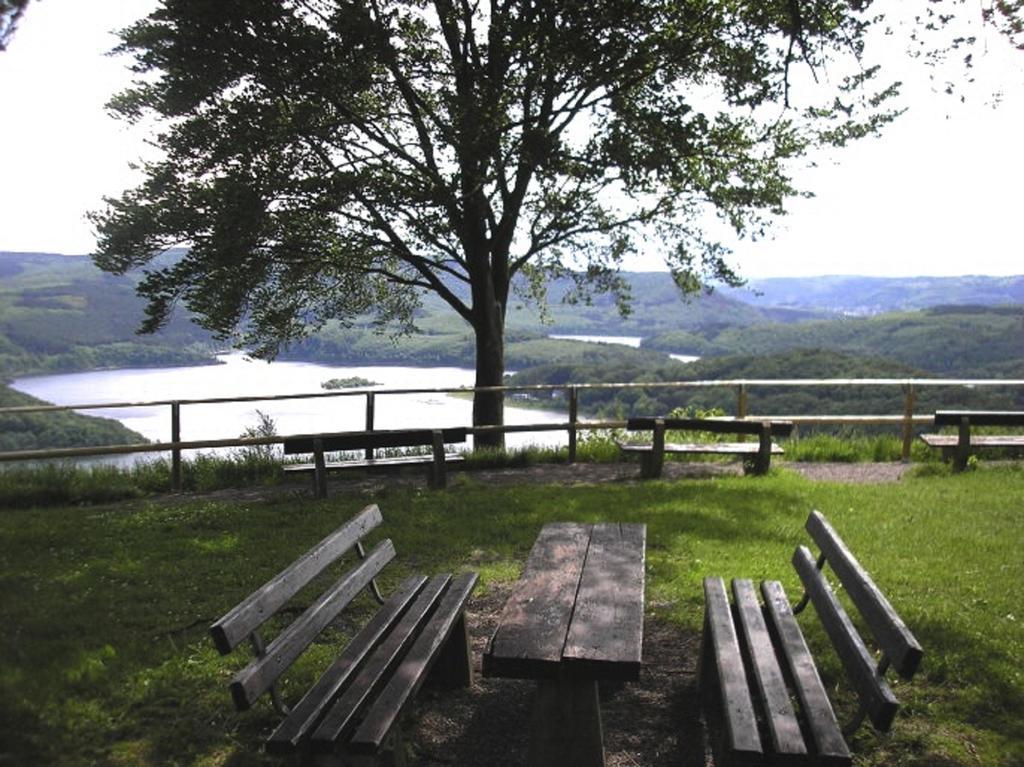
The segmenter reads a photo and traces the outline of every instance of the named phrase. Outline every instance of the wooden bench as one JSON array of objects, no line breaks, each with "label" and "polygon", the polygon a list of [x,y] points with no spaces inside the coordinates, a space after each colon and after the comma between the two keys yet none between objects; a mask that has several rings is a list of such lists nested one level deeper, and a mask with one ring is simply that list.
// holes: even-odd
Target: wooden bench
[{"label": "wooden bench", "polygon": [[[326,472],[331,470],[363,468],[368,469],[409,466],[426,466],[428,471],[428,485],[435,489],[445,488],[447,480],[447,464],[462,461],[462,455],[445,452],[445,444],[466,442],[468,431],[464,428],[446,428],[442,429],[409,429],[364,431],[292,436],[283,440],[284,455],[313,454],[314,463],[285,465],[284,472],[312,473],[315,497],[326,498],[327,490]],[[372,454],[375,449],[418,447],[432,447],[432,454],[377,458]],[[326,463],[325,453],[341,451],[365,451],[365,458]]]},{"label": "wooden bench", "polygon": [[971,436],[971,426],[1024,427],[1024,412],[1004,411],[937,411],[934,416],[934,424],[935,428],[948,427],[958,427],[958,435],[930,434],[923,434],[919,437],[930,447],[941,449],[944,461],[952,459],[954,471],[961,471],[966,468],[969,456],[977,449],[988,448],[1008,448],[1020,450],[1024,449],[1024,435],[997,435]]},{"label": "wooden bench", "polygon": [[[395,556],[394,544],[387,538],[366,553],[361,539],[382,522],[380,509],[372,504],[317,544],[212,625],[209,631],[218,650],[224,655],[249,638],[255,658],[234,676],[229,688],[237,708],[245,711],[265,692],[283,718],[266,743],[266,752],[279,755],[296,754],[328,764],[359,762],[401,764],[404,758],[400,717],[427,677],[444,684],[469,686],[473,680],[464,608],[478,578],[475,574],[406,577],[386,600],[381,597],[374,579]],[[280,699],[274,685],[319,634],[365,589],[381,604],[378,609],[301,699],[289,709]],[[286,606],[293,597],[351,548],[357,553],[354,564],[265,645],[258,629],[272,617],[287,615]]]},{"label": "wooden bench", "polygon": [[[737,455],[743,457],[745,470],[755,474],[764,474],[770,469],[771,454],[783,454],[782,448],[772,442],[772,437],[790,436],[794,425],[788,421],[754,421],[726,419],[660,418],[629,418],[626,429],[630,431],[653,431],[652,444],[639,444],[617,443],[623,455],[636,454],[641,456],[642,464],[641,475],[646,478],[661,477],[665,453],[690,454]],[[758,442],[665,443],[665,432],[670,430],[677,431],[693,431],[717,434],[756,435]]]},{"label": "wooden bench", "polygon": [[[921,647],[865,570],[821,514],[814,511],[805,526],[821,552],[816,561],[806,546],[798,546],[792,560],[805,590],[803,599],[792,609],[779,581],[762,581],[763,607],[750,580],[732,580],[734,604],[730,606],[723,579],[712,576],[704,580],[705,614],[699,669],[701,704],[717,753],[716,764],[803,764],[850,765],[852,760],[846,739],[868,718],[879,731],[889,731],[899,705],[884,676],[891,666],[904,678],[911,678],[922,660]],[[857,695],[860,710],[842,731],[795,616],[811,601]],[[877,662],[832,590],[822,571],[827,562],[858,610],[882,653]],[[792,699],[799,703],[799,717]]]}]

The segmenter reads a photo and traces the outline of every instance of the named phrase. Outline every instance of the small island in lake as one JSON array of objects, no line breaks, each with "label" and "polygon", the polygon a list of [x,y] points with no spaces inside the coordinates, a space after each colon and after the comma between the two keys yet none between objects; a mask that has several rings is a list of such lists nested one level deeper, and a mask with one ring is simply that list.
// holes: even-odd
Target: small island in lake
[{"label": "small island in lake", "polygon": [[329,390],[365,387],[381,385],[377,382],[356,376],[344,378],[336,378],[326,381],[321,384],[322,388]]}]

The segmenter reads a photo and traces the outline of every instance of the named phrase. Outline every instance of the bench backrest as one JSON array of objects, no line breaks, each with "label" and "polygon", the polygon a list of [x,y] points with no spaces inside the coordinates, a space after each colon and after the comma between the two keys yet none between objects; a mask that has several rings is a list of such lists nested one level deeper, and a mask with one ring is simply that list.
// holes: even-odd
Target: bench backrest
[{"label": "bench backrest", "polygon": [[[898,704],[883,675],[890,665],[904,678],[910,678],[918,669],[923,653],[921,647],[892,606],[829,523],[819,512],[813,511],[807,521],[806,528],[821,551],[817,561],[806,546],[798,546],[793,557],[793,564],[805,588],[805,598],[811,601],[859,697],[862,713],[868,716],[878,730],[887,731],[891,726]],[[863,618],[883,655],[877,663],[829,585],[823,572],[825,564],[829,565]],[[806,602],[802,601],[794,611],[799,611]]]},{"label": "bench backrest", "polygon": [[963,418],[967,418],[971,426],[1013,426],[1024,427],[1024,412],[1010,411],[935,411],[934,422],[935,427],[946,426],[959,426]]},{"label": "bench backrest", "polygon": [[329,434],[297,435],[285,438],[283,445],[283,453],[289,455],[315,452],[317,448],[316,441],[320,441],[320,449],[326,452],[387,448],[422,446],[433,445],[433,435],[435,431],[441,433],[443,443],[456,443],[465,442],[467,438],[467,430],[464,426],[455,428],[383,430],[344,432]]},{"label": "bench backrest", "polygon": [[[250,595],[211,626],[210,632],[216,647],[224,655],[248,637],[252,641],[257,657],[236,675],[230,685],[232,696],[239,710],[246,710],[262,693],[267,692],[324,628],[366,587],[373,587],[373,579],[396,554],[391,539],[382,540],[370,553],[364,554],[360,539],[382,523],[381,513],[377,505],[370,505],[306,552],[288,567]],[[264,647],[257,630],[294,596],[333,563],[352,548],[356,548],[360,560]]]},{"label": "bench backrest", "polygon": [[628,419],[626,428],[630,431],[652,431],[657,420],[663,421],[666,430],[689,430],[716,433],[758,435],[764,423],[769,423],[772,436],[786,437],[791,434],[793,427],[792,421],[772,421],[721,419],[635,417]]}]

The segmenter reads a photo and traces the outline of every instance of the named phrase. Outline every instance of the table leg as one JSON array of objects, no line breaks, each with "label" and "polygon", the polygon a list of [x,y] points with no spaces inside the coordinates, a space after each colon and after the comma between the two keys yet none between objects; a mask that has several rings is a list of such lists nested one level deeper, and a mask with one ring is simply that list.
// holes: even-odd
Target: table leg
[{"label": "table leg", "polygon": [[540,680],[538,686],[532,717],[529,765],[536,767],[604,767],[603,737],[597,685],[596,681],[564,680]]}]

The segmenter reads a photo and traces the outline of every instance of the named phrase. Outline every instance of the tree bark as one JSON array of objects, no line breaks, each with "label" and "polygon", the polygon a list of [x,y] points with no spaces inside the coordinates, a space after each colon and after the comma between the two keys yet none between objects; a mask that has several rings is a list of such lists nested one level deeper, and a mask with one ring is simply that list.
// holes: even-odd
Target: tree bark
[{"label": "tree bark", "polygon": [[[476,387],[502,386],[504,382],[504,313],[500,304],[495,300],[476,306],[474,328],[476,340]],[[473,426],[500,425],[504,424],[504,392],[481,392],[474,395]],[[473,446],[503,449],[505,444],[504,433],[475,434]]]}]

